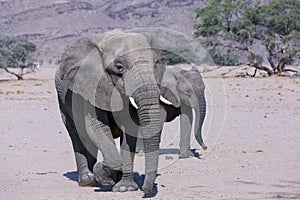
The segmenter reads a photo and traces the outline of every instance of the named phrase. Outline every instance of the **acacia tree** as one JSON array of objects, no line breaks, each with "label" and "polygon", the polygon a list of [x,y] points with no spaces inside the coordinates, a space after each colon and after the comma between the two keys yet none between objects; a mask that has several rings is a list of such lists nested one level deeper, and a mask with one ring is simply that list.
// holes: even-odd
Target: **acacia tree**
[{"label": "acacia tree", "polygon": [[[204,37],[206,46],[211,47],[213,52],[216,48],[221,47],[237,51],[243,51],[249,53],[252,62],[247,64],[248,65],[255,68],[254,77],[257,70],[263,70],[267,72],[269,76],[278,71],[274,64],[270,63],[273,69],[267,67],[258,62],[258,54],[253,48],[254,42],[260,40],[266,47],[268,51],[268,58],[269,62],[279,57],[280,52],[276,52],[275,47],[285,44],[284,50],[286,50],[287,44],[293,44],[298,41],[297,35],[299,35],[298,22],[299,24],[299,4],[298,0],[289,0],[289,2],[281,0],[271,1],[267,4],[261,4],[259,0],[255,2],[246,0],[210,0],[205,8],[199,8],[195,10],[196,16],[200,23],[194,25],[195,30],[195,37]],[[298,53],[299,46],[289,45],[290,48],[297,49],[292,51],[283,51],[286,52],[294,52],[289,54],[289,58],[293,58]],[[287,21],[288,27],[280,25],[283,21]],[[293,4],[290,6],[281,7],[280,4],[287,4],[289,3]],[[283,57],[284,65],[287,61],[286,53]],[[284,29],[288,30],[283,37],[281,33]],[[277,64],[280,65],[280,58]],[[280,15],[275,13],[283,13]]]},{"label": "acacia tree", "polygon": [[299,59],[300,57],[300,1],[296,0],[279,0],[275,1],[271,1],[269,4],[261,6],[261,8],[263,11],[263,24],[266,30],[264,35],[262,39],[265,46],[268,52],[268,60],[274,72],[280,74],[284,71],[294,71],[289,69],[285,69],[285,65],[295,59]]},{"label": "acacia tree", "polygon": [[[30,54],[36,51],[36,46],[32,43],[22,39],[13,37],[5,37],[1,39],[0,40],[0,68],[2,68],[7,72],[14,75],[19,79],[17,80],[22,80],[24,75],[33,72],[33,70],[30,70],[25,72],[24,69],[28,68],[32,69],[34,66],[34,60],[32,56]],[[20,72],[18,73],[12,72],[14,71],[9,70],[9,68],[20,68]]]}]

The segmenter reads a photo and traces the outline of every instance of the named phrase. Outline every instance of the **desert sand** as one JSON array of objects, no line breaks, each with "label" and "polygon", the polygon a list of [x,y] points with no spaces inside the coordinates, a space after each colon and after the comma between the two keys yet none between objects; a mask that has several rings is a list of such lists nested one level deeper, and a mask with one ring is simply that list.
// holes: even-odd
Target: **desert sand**
[{"label": "desert sand", "polygon": [[[209,141],[213,137],[207,132],[214,132],[214,127],[218,127],[215,133],[214,138],[209,144],[209,150],[205,153],[192,137],[192,143],[191,147],[200,158],[178,159],[178,143],[179,139],[178,120],[166,124],[163,132],[161,146],[160,164],[154,192],[147,197],[153,199],[300,199],[300,78],[280,77],[243,78],[235,78],[231,77],[224,79],[207,77],[206,84],[210,80],[217,79],[223,82],[225,99],[224,103],[226,115],[221,113],[221,117],[217,121],[213,119],[213,110],[216,106],[209,96],[211,90],[207,90],[208,106],[208,111],[203,130],[205,140]],[[110,192],[110,188],[92,187],[79,187],[76,181],[77,177],[74,157],[70,140],[66,130],[61,120],[57,103],[53,78],[56,71],[52,68],[39,69],[36,73],[25,76],[25,80],[20,81],[0,71],[0,128],[0,178],[0,199],[34,199],[38,200],[63,199],[141,199],[142,195],[141,191],[121,193]],[[140,186],[143,179],[143,156],[137,156],[135,168],[136,172],[135,177]]]}]

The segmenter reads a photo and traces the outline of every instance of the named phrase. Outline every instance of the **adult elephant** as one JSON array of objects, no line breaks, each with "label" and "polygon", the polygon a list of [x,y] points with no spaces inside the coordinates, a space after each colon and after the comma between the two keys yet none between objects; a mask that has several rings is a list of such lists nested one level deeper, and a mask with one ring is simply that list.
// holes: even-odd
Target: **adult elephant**
[{"label": "adult elephant", "polygon": [[[160,62],[156,53],[152,48],[152,40],[139,33],[126,33],[119,30],[115,30],[103,34],[82,38],[66,49],[61,59],[61,64],[56,74],[55,81],[62,118],[71,138],[77,165],[79,185],[85,186],[96,184],[93,169],[97,156],[98,148],[103,156],[103,166],[98,178],[103,185],[111,185],[115,183],[112,175],[119,171],[124,172],[121,180],[113,186],[113,191],[121,191],[136,190],[138,186],[133,179],[133,160],[137,133],[144,138],[145,156],[145,179],[142,189],[145,193],[151,192],[157,173],[161,127],[161,118],[159,98],[159,89],[158,85],[163,75],[165,68]],[[128,123],[131,97],[138,107],[137,114],[138,126],[128,127]],[[121,156],[117,150],[113,138],[121,135]]]},{"label": "adult elephant", "polygon": [[[161,84],[161,94],[169,101],[162,101],[161,103],[163,112],[166,117],[165,121],[168,122],[173,120],[180,115],[180,153],[179,158],[186,158],[194,156],[190,149],[190,140],[192,127],[193,117],[195,120],[194,131],[195,137],[200,146],[206,151],[207,147],[204,143],[202,137],[202,127],[206,113],[205,86],[201,76],[197,69],[193,67],[191,70],[184,70],[178,67],[171,67],[166,69]],[[193,113],[193,108],[194,110],[194,116]]]},{"label": "adult elephant", "polygon": [[[202,136],[202,127],[204,120],[206,112],[205,87],[204,83],[200,74],[197,69],[193,67],[191,70],[184,70],[178,67],[173,66],[166,69],[161,82],[160,87],[161,95],[166,98],[161,98],[161,103],[160,101],[161,109],[162,123],[169,122],[173,120],[178,116],[180,116],[180,151],[179,158],[183,158],[194,157],[194,155],[190,149],[190,143],[193,119],[195,119],[194,131],[195,137],[200,146],[206,151],[207,147],[204,143]],[[137,152],[143,150],[142,137],[137,143]],[[194,108],[194,114],[192,113]]]}]

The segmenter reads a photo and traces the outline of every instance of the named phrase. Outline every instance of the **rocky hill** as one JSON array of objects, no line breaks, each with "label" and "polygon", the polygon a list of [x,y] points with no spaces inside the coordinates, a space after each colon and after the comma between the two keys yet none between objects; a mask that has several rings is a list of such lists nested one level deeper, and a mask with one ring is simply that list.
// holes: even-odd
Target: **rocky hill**
[{"label": "rocky hill", "polygon": [[53,65],[59,58],[65,46],[81,36],[94,33],[99,33],[116,28],[129,29],[139,27],[167,27],[184,33],[189,35],[193,34],[194,15],[193,10],[204,5],[206,1],[198,0],[102,0],[81,0],[83,1],[70,0],[0,0],[0,22],[1,34],[8,35],[12,35],[25,38],[37,44],[38,50],[36,54],[37,59],[44,61],[44,66]]}]

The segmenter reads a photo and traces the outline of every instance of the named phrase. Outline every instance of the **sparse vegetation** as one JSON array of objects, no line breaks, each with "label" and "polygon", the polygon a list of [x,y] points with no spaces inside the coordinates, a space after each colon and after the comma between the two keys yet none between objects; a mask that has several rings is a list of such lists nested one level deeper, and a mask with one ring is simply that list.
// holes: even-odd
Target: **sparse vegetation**
[{"label": "sparse vegetation", "polygon": [[196,56],[189,48],[185,47],[165,47],[162,53],[162,55],[165,60],[166,64],[171,65],[184,63],[188,63],[192,61]]},{"label": "sparse vegetation", "polygon": [[[6,72],[11,74],[17,77],[19,79],[17,80],[22,80],[24,75],[33,72],[35,67],[37,67],[34,58],[30,54],[36,51],[36,45],[26,40],[18,38],[12,37],[2,37],[4,38],[0,38],[0,68],[4,69]],[[20,69],[19,73],[9,70],[9,68],[18,68]],[[27,69],[26,71],[24,70]]]},{"label": "sparse vegetation", "polygon": [[163,55],[164,53],[164,58],[166,62],[166,64],[171,65],[177,64],[180,63],[184,63],[187,61],[180,56],[172,52],[165,50],[164,49]]},{"label": "sparse vegetation", "polygon": [[[255,68],[254,77],[256,74],[257,70],[263,70],[270,76],[275,73],[281,74],[284,71],[290,71],[297,72],[297,71],[285,68],[285,65],[294,61],[300,58],[300,14],[299,9],[300,5],[300,1],[296,0],[277,0],[270,1],[266,4],[261,4],[261,1],[237,0],[210,0],[206,7],[196,9],[195,12],[199,23],[194,25],[196,38],[203,37],[203,42],[205,46],[210,48],[210,53],[218,64],[238,64],[235,59],[231,59],[235,52],[247,52],[252,61],[244,64]],[[271,68],[264,66],[258,57],[259,54],[254,47],[254,43],[261,43],[266,50],[266,56]],[[221,47],[226,55],[224,59],[220,59],[223,55],[219,53]]]}]

